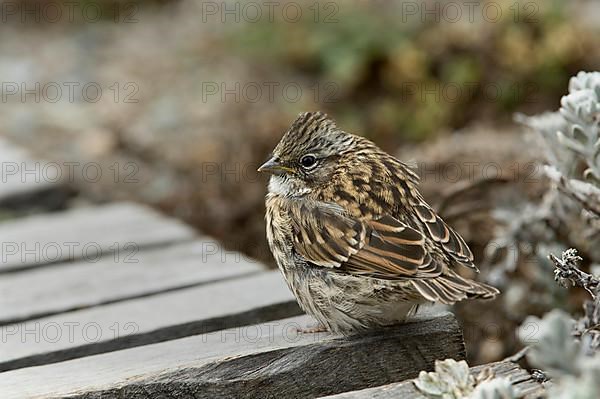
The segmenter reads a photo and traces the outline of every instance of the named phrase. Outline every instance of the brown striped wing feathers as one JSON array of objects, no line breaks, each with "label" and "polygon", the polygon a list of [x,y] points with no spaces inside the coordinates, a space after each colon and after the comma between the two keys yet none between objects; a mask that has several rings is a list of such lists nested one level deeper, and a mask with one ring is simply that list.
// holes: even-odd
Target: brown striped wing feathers
[{"label": "brown striped wing feathers", "polygon": [[415,213],[424,224],[432,240],[440,244],[444,251],[453,259],[459,263],[470,268],[477,270],[473,262],[473,255],[471,251],[460,235],[450,227],[428,206],[424,204],[418,204],[414,206]]},{"label": "brown striped wing feathers", "polygon": [[338,268],[361,249],[365,244],[367,233],[367,227],[359,221],[344,215],[342,210],[333,206],[320,206],[300,204],[290,211],[297,214],[291,216],[293,232],[293,242],[296,252],[308,261],[318,266]]},{"label": "brown striped wing feathers", "polygon": [[297,253],[309,262],[319,266],[331,267],[352,274],[388,279],[436,277],[442,273],[441,266],[433,262],[425,247],[425,240],[422,234],[390,216],[384,216],[376,220],[360,221],[345,215],[338,210],[315,206],[312,210],[302,205],[303,217],[291,219],[296,221],[294,228],[294,247]]}]

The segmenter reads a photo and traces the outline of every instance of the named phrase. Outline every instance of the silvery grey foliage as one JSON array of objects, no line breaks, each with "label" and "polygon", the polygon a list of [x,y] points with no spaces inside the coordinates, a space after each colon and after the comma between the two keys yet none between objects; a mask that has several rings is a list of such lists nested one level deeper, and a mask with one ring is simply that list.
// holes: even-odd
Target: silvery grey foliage
[{"label": "silvery grey foliage", "polygon": [[[534,130],[547,164],[539,168],[540,174],[548,183],[546,191],[539,202],[523,202],[494,213],[504,227],[498,233],[492,247],[487,250],[489,258],[498,254],[497,249],[516,249],[518,253],[496,263],[495,275],[503,276],[519,267],[538,279],[544,288],[555,299],[546,303],[547,307],[559,305],[556,301],[566,291],[557,290],[558,286],[552,283],[546,258],[548,253],[565,250],[570,247],[578,248],[590,264],[600,264],[600,72],[581,72],[569,82],[568,94],[563,97],[559,111],[532,117],[517,115],[516,120]],[[582,260],[575,249],[563,251],[560,259],[552,255],[548,257],[555,267],[554,278],[563,286],[577,285],[586,289],[593,298],[584,305],[584,316],[576,321],[568,314],[559,310],[552,310],[541,319],[530,316],[523,324],[519,335],[524,343],[530,346],[527,357],[531,365],[539,368],[553,380],[548,392],[548,398],[600,398],[600,303],[600,281],[595,277],[578,269]],[[522,264],[523,253],[536,261],[526,265]],[[514,281],[507,286],[508,293]]]},{"label": "silvery grey foliage", "polygon": [[[564,287],[576,286],[583,287],[593,298],[584,304],[585,315],[575,322],[570,315],[560,310],[553,310],[540,319],[536,317],[528,318],[519,332],[523,343],[530,346],[526,356],[531,365],[540,368],[554,380],[548,391],[548,397],[554,399],[591,399],[600,397],[600,336],[600,278],[579,270],[579,262],[583,260],[574,248],[563,251],[560,259],[550,253],[549,257],[555,265],[554,275],[557,282]],[[537,326],[533,335],[530,330],[530,326]]]},{"label": "silvery grey foliage", "polygon": [[536,324],[540,327],[535,335],[526,335],[524,331],[520,331],[522,339],[525,335],[528,339],[523,339],[524,343],[530,345],[530,349],[527,353],[527,359],[533,365],[542,369],[552,377],[552,383],[548,389],[548,399],[594,399],[600,397],[600,352],[589,353],[589,340],[585,338],[581,340],[576,338],[576,324],[567,313],[557,310],[552,310],[541,319],[533,317],[527,320],[526,325]]},{"label": "silvery grey foliage", "polygon": [[[543,169],[546,176],[555,184],[559,191],[580,203],[588,212],[592,213],[594,217],[600,217],[600,189],[592,184],[576,179],[568,179],[554,167],[546,165]],[[587,176],[594,176],[591,173]],[[585,169],[589,171],[590,169]]]},{"label": "silvery grey foliage", "polygon": [[[537,276],[547,291],[559,295],[561,290],[553,282],[547,261],[548,253],[574,247],[579,248],[591,264],[600,264],[600,72],[581,72],[570,81],[568,94],[563,97],[559,111],[532,117],[517,115],[516,120],[533,129],[537,134],[547,164],[540,168],[540,176],[550,182],[540,202],[511,204],[508,209],[499,209],[493,214],[504,227],[486,250],[487,259],[498,258],[498,253],[505,252],[504,259],[497,259],[490,278],[497,284],[506,283],[507,297],[516,283],[509,284],[505,273],[515,271],[525,257],[536,260],[531,264],[525,265],[528,273]],[[579,270],[580,258],[575,250],[565,250],[560,259],[552,255],[548,258],[555,264],[554,278],[562,285],[577,285],[587,289],[593,298],[584,305],[585,316],[576,321],[567,313],[554,309],[541,318],[529,317],[522,325],[519,334],[524,344],[529,345],[528,362],[553,379],[548,391],[548,398],[600,399],[600,303],[600,281],[592,275]],[[436,363],[435,372],[421,372],[415,384],[422,393],[431,398],[453,399],[460,398],[497,399],[515,397],[510,381],[489,375],[470,376],[466,362],[445,361]],[[528,298],[518,298],[515,303]]]},{"label": "silvery grey foliage", "polygon": [[584,288],[590,294],[592,298],[584,303],[584,316],[577,320],[574,329],[574,334],[586,342],[589,353],[600,349],[600,278],[593,275],[581,271],[578,266],[582,258],[578,256],[576,249],[568,249],[562,253],[561,259],[559,259],[552,254],[548,256],[554,263],[556,268],[554,272],[556,281],[564,287],[577,286]]},{"label": "silvery grey foliage", "polygon": [[551,181],[554,188],[580,204],[586,213],[591,213],[596,218],[600,218],[600,72],[580,72],[569,81],[569,93],[561,98],[561,106],[558,112],[532,117],[517,116],[516,119],[538,132],[544,144],[546,158],[549,165],[545,166],[542,171]]},{"label": "silvery grey foliage", "polygon": [[464,361],[456,361],[452,359],[446,359],[445,361],[435,361],[435,372],[429,372],[421,371],[414,383],[418,390],[428,398],[443,399],[459,399],[463,398],[486,399],[516,399],[516,395],[509,380],[505,378],[495,378],[491,368],[484,368],[477,376],[473,376],[470,372],[468,364]]},{"label": "silvery grey foliage", "polygon": [[[516,116],[517,121],[523,123],[539,132],[545,144],[546,155],[548,162],[567,178],[582,178],[599,187],[600,184],[600,72],[581,72],[570,80],[569,87],[569,93],[561,98],[561,106],[558,112],[544,114],[534,117]],[[582,162],[584,166],[583,171],[578,166],[577,162]]]},{"label": "silvery grey foliage", "polygon": [[568,124],[567,128],[557,132],[559,142],[573,151],[586,164],[586,168],[583,172],[583,178],[598,186],[600,185],[600,72],[588,73],[580,72],[576,77],[571,79],[569,86],[569,95],[562,97],[560,113]]},{"label": "silvery grey foliage", "polygon": [[549,391],[549,398],[554,399],[595,399],[600,398],[600,387],[598,383],[600,380],[600,369],[597,367],[600,365],[600,361],[597,360],[595,364],[595,368],[588,368],[581,377],[567,376],[564,377],[559,384],[552,386]]},{"label": "silvery grey foliage", "polygon": [[452,359],[448,359],[441,361],[436,359],[434,372],[429,372],[421,371],[417,380],[414,381],[415,385],[422,393],[431,398],[456,399],[465,397],[472,392],[475,384],[475,379],[470,373],[468,364],[464,361],[457,362]]},{"label": "silvery grey foliage", "polygon": [[[496,279],[501,283],[504,273],[514,270],[523,258],[537,259],[537,268],[544,264],[547,253],[573,247],[578,248],[590,263],[600,263],[600,72],[581,72],[570,80],[568,94],[562,97],[559,111],[531,117],[517,115],[515,119],[534,131],[546,161],[539,169],[538,177],[546,179],[549,183],[548,188],[541,200],[534,203],[517,203],[495,211],[494,216],[503,228],[499,229],[496,239],[488,246],[486,253],[489,263],[494,263]],[[500,249],[507,253],[508,248],[519,255],[509,254],[503,258],[498,256]],[[543,268],[538,275],[546,275]]]},{"label": "silvery grey foliage", "polygon": [[571,248],[564,251],[559,259],[552,254],[548,256],[552,260],[556,267],[554,272],[556,281],[564,287],[568,288],[570,285],[575,286],[580,286],[590,293],[593,299],[597,299],[600,294],[600,280],[593,275],[584,272],[578,269],[579,262],[583,260],[580,256],[577,255],[577,250]]},{"label": "silvery grey foliage", "polygon": [[[525,345],[529,345],[530,349],[527,353],[527,359],[534,367],[538,367],[551,377],[559,376],[564,374],[575,375],[579,373],[579,360],[581,355],[580,344],[573,337],[573,330],[574,322],[570,315],[560,310],[552,310],[541,319],[532,315],[526,319],[519,331],[519,336]],[[535,326],[534,333],[531,333],[531,326]]]}]

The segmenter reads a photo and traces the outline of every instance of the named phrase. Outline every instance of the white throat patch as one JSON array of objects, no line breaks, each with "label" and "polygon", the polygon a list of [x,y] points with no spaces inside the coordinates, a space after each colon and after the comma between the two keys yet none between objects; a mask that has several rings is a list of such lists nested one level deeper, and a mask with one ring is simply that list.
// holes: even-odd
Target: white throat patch
[{"label": "white throat patch", "polygon": [[300,196],[310,193],[312,189],[306,188],[300,189],[296,187],[287,179],[281,176],[274,175],[270,177],[268,188],[270,193],[287,197]]}]

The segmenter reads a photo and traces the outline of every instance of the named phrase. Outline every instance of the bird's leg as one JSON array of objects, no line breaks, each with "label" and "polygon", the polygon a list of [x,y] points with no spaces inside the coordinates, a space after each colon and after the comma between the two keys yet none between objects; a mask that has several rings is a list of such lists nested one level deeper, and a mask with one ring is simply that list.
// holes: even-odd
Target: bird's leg
[{"label": "bird's leg", "polygon": [[314,327],[304,328],[299,328],[301,327],[296,328],[297,333],[302,334],[317,333],[324,332],[328,332],[327,328],[322,325],[318,325]]}]

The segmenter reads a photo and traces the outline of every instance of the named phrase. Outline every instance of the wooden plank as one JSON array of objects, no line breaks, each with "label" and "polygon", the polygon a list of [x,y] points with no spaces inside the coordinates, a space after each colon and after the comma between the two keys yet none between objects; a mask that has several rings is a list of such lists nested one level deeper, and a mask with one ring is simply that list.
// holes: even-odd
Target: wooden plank
[{"label": "wooden plank", "polygon": [[223,250],[217,242],[207,239],[170,245],[166,247],[143,250],[137,253],[123,253],[104,257],[95,263],[79,261],[50,268],[38,268],[18,273],[5,274],[0,280],[0,325],[10,324],[63,312],[145,296],[184,287],[188,287],[265,270],[260,263],[247,259],[240,254]]},{"label": "wooden plank", "polygon": [[0,224],[0,253],[2,257],[0,264],[0,273],[19,270],[43,265],[80,259],[93,263],[97,261],[99,256],[120,253],[124,255],[143,247],[189,240],[195,236],[193,229],[178,221],[160,214],[147,207],[131,203],[115,203],[102,206],[76,209],[70,211],[39,215],[7,221]]},{"label": "wooden plank", "polygon": [[420,315],[414,322],[388,328],[382,331],[345,338],[328,333],[312,334],[297,334],[296,329],[312,322],[307,316],[276,321],[260,325],[215,332],[152,345],[83,358],[55,364],[0,373],[0,390],[5,398],[29,397],[36,398],[163,398],[167,397],[188,398],[312,398],[316,396],[380,385],[417,376],[419,369],[432,369],[435,358],[451,358],[462,359],[465,355],[461,331],[453,315],[447,312]]},{"label": "wooden plank", "polygon": [[21,210],[28,207],[41,205],[46,209],[61,209],[74,191],[65,183],[61,173],[54,165],[47,162],[34,160],[27,151],[0,138],[0,207]]},{"label": "wooden plank", "polygon": [[[473,375],[477,375],[486,367],[490,367],[494,372],[497,377],[507,377],[512,381],[515,392],[518,398],[537,398],[543,396],[544,390],[543,386],[539,383],[532,379],[531,375],[517,364],[510,362],[497,362],[486,365],[473,367],[470,370]],[[323,397],[329,399],[394,399],[399,398],[422,399],[427,399],[427,397],[417,390],[413,382],[413,380],[390,384],[373,388],[366,389]]]},{"label": "wooden plank", "polygon": [[0,355],[0,371],[48,363],[178,338],[191,335],[296,315],[301,313],[278,271],[270,271],[236,279],[226,280],[209,284],[56,315],[0,327],[1,350]]}]

